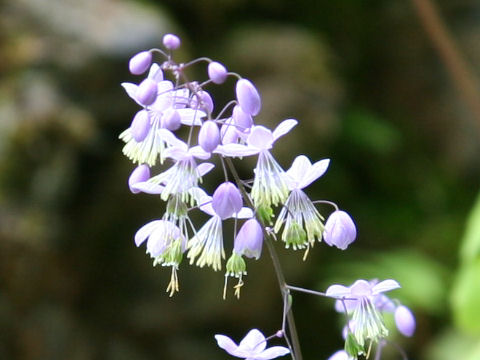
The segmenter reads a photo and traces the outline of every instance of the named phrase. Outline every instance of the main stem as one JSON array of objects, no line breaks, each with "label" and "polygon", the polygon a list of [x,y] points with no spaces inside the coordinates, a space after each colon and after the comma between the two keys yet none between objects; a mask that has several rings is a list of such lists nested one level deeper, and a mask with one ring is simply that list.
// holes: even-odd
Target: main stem
[{"label": "main stem", "polygon": [[[265,225],[262,220],[257,215],[257,219],[261,224],[266,245],[271,258],[282,298],[282,305],[285,300],[285,296],[287,296],[289,291],[281,266],[279,259],[272,242],[270,235],[266,230]],[[291,307],[287,311],[286,315],[293,351],[293,360],[302,360],[301,352],[298,335],[292,310]],[[247,193],[232,161],[229,157],[224,159],[227,164],[247,205],[253,209],[255,208],[250,198]]]}]

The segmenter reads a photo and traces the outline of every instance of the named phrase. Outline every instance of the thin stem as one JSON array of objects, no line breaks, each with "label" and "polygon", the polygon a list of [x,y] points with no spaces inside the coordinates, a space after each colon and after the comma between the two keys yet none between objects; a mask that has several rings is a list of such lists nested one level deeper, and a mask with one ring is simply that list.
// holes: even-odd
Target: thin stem
[{"label": "thin stem", "polygon": [[[284,301],[285,293],[286,291],[288,293],[287,285],[285,279],[278,256],[268,233],[262,220],[257,215],[257,219],[262,226],[262,229],[266,245],[272,261],[277,280],[282,297],[282,301]],[[292,356],[293,360],[302,360],[301,351],[293,313],[291,308],[286,315],[291,339],[292,345],[291,348],[288,340],[287,343],[291,349],[293,347]],[[226,162],[248,207],[253,209],[255,208],[250,197],[249,197],[237,172],[230,158],[225,158],[225,162]]]},{"label": "thin stem", "polygon": [[296,291],[318,296],[327,297],[327,296],[325,293],[312,290],[294,286],[286,285],[286,288],[290,290]]}]

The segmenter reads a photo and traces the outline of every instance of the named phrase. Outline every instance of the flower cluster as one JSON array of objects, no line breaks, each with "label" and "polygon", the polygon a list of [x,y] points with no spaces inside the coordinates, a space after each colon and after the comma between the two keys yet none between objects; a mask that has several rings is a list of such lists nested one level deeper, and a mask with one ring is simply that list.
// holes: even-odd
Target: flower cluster
[{"label": "flower cluster", "polygon": [[[165,206],[163,213],[141,227],[134,236],[136,247],[146,243],[146,252],[153,260],[153,264],[171,268],[171,276],[167,291],[171,296],[179,291],[178,270],[185,257],[188,264],[220,271],[225,266],[224,299],[229,277],[238,279],[233,291],[238,298],[248,268],[245,258],[259,260],[264,241],[280,239],[286,248],[304,250],[304,260],[315,243],[323,241],[328,245],[344,250],[356,239],[357,233],[355,224],[349,214],[330,201],[310,199],[304,190],[326,173],[330,163],[329,158],[313,162],[304,155],[295,156],[289,169],[284,170],[273,156],[274,145],[299,123],[294,119],[283,120],[273,130],[257,123],[262,104],[260,94],[252,82],[233,72],[229,72],[223,64],[204,57],[185,63],[177,63],[172,55],[182,42],[176,35],[168,34],[163,37],[163,49],[152,49],[140,52],[130,59],[129,68],[132,75],[147,75],[137,83],[121,83],[127,94],[139,107],[129,127],[119,135],[124,144],[123,153],[136,165],[127,181],[130,191],[135,194],[143,193],[158,196]],[[412,336],[416,322],[409,309],[390,300],[382,293],[400,287],[395,280],[386,280],[382,282],[359,280],[350,287],[332,284],[324,295],[337,299],[336,308],[347,316],[348,321],[344,331],[346,342],[345,349],[334,354],[331,359],[355,359],[362,354],[368,355],[371,344],[382,342],[388,333],[383,321],[382,312],[394,312],[396,325],[402,334]],[[252,329],[238,345],[225,335],[216,335],[217,344],[231,355],[249,360],[266,360],[292,353],[292,358],[297,357],[285,334],[289,295],[287,289],[295,289],[280,283],[285,305],[282,328],[275,336],[284,337],[290,348],[278,346],[266,349],[267,340],[259,330]],[[227,79],[235,81],[231,100],[220,107],[212,97],[210,87],[230,83]],[[253,180],[240,179],[233,163],[249,156],[256,156],[256,165],[252,170]],[[203,179],[219,164],[224,178],[210,195],[202,186]],[[207,77],[202,80],[190,80],[189,68],[205,64]],[[209,218],[202,224],[194,223],[190,215],[194,210]],[[318,205],[332,205],[335,209],[326,218],[319,212]],[[233,222],[233,235],[224,238],[224,222]],[[231,255],[226,259],[226,246]],[[274,258],[274,250],[269,246],[270,253]],[[156,56],[162,59],[158,62],[153,62]]]},{"label": "flower cluster", "polygon": [[383,313],[394,313],[395,323],[399,332],[408,337],[412,336],[415,330],[416,323],[413,314],[406,306],[402,305],[397,301],[393,301],[382,293],[401,287],[397,281],[390,279],[379,282],[376,280],[369,281],[363,280],[358,280],[349,287],[336,284],[329,287],[326,292],[326,296],[337,299],[335,305],[336,310],[347,315],[348,321],[343,330],[343,336],[345,340],[345,350],[336,353],[328,360],[339,359],[356,359],[359,355],[363,354],[368,358],[372,344],[377,344],[389,335],[383,320]]},{"label": "flower cluster", "polygon": [[[356,238],[355,224],[347,213],[336,209],[325,222],[316,205],[304,192],[305,188],[324,174],[330,162],[327,158],[313,163],[304,155],[297,156],[288,170],[283,170],[272,154],[274,144],[297,125],[297,119],[282,120],[273,131],[256,123],[255,118],[261,111],[261,97],[253,83],[237,74],[230,72],[221,63],[204,58],[185,63],[175,63],[172,52],[182,44],[177,36],[169,34],[163,37],[164,50],[156,49],[141,52],[132,57],[129,63],[130,72],[135,75],[148,74],[138,83],[121,83],[129,97],[139,105],[139,110],[134,116],[130,126],[119,136],[125,143],[123,153],[137,165],[129,177],[128,184],[131,192],[157,195],[166,203],[165,214],[141,227],[134,237],[137,247],[146,242],[147,253],[153,258],[153,264],[172,267],[171,281],[167,289],[172,296],[179,289],[177,271],[184,257],[193,265],[210,267],[215,271],[222,269],[225,256],[223,225],[224,221],[234,221],[235,231],[231,255],[226,262],[226,279],[230,276],[239,279],[234,291],[238,297],[246,272],[245,258],[260,259],[266,224],[271,224],[274,234],[279,236],[287,248],[308,250],[318,241],[325,240],[326,244],[344,249]],[[217,111],[216,103],[208,90],[210,86],[223,84],[230,77],[236,79],[234,98]],[[253,183],[236,178],[227,164],[233,164],[231,159],[257,156],[257,163],[253,171]],[[222,164],[225,179],[210,196],[201,187],[203,177],[215,168],[215,160]],[[206,71],[209,78],[202,81],[187,80],[185,73],[189,67],[207,62]],[[203,225],[194,224],[190,218],[190,212],[199,210],[211,216]],[[164,59],[158,63],[153,62],[156,54]],[[273,225],[276,208],[280,213]]]}]

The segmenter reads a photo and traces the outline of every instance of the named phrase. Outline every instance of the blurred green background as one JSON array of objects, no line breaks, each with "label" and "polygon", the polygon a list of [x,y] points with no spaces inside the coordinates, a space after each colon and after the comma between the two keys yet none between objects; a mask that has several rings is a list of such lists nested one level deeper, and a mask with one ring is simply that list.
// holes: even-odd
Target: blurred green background
[{"label": "blurred green background", "polygon": [[[262,94],[264,106],[256,121],[271,127],[290,116],[301,122],[274,150],[274,156],[287,168],[296,155],[304,153],[313,159],[332,158],[328,173],[307,190],[312,198],[330,199],[352,214],[358,228],[358,240],[345,252],[318,243],[304,263],[301,253],[292,253],[277,245],[289,284],[323,291],[333,281],[348,284],[358,278],[396,278],[404,287],[391,293],[416,313],[417,331],[413,339],[404,339],[393,331],[390,339],[404,347],[412,360],[480,360],[480,205],[476,205],[480,171],[480,121],[468,107],[429,37],[412,1],[386,0],[227,0],[223,1],[149,0],[3,0],[0,7],[0,359],[132,359],[226,359],[228,355],[216,347],[213,334],[226,333],[238,341],[254,326],[270,335],[280,327],[282,307],[269,257],[247,262],[249,272],[241,299],[222,300],[223,274],[183,265],[179,274],[181,291],[172,299],[164,292],[170,276],[168,269],[153,268],[143,249],[135,248],[132,235],[143,224],[162,215],[162,204],[153,196],[130,194],[126,182],[133,166],[122,154],[118,134],[128,126],[137,108],[120,87],[122,81],[138,81],[128,73],[127,61],[136,52],[161,45],[161,36],[168,31],[182,36],[181,60],[207,55],[255,82]],[[293,304],[305,359],[325,359],[343,344],[340,334],[343,319],[334,312],[331,300],[296,294]],[[473,0],[440,0],[435,3],[462,56],[471,67],[468,74],[478,90],[480,55],[480,2]],[[383,359],[401,359],[393,347],[388,347]],[[214,94],[225,101],[233,89],[225,87]],[[206,76],[201,67],[196,75]]]}]

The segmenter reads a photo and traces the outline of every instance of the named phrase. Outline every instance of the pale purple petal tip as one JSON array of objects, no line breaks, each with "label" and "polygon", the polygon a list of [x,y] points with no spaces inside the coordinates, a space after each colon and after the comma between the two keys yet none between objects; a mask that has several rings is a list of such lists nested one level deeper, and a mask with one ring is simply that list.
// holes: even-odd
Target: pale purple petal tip
[{"label": "pale purple petal tip", "polygon": [[167,34],[163,36],[163,44],[166,48],[170,50],[174,50],[178,48],[181,44],[181,41],[179,37],[173,34]]},{"label": "pale purple petal tip", "polygon": [[254,356],[255,360],[268,360],[283,356],[290,353],[290,351],[288,348],[280,346],[274,346],[265,350],[261,353],[257,355]]},{"label": "pale purple petal tip", "polygon": [[209,121],[204,122],[200,129],[198,137],[198,143],[202,149],[209,153],[215,150],[220,143],[220,131],[216,123],[211,120],[207,120]]},{"label": "pale purple petal tip", "polygon": [[373,294],[377,294],[388,291],[396,289],[401,287],[399,283],[396,281],[392,279],[389,279],[382,281],[377,284],[372,288]]},{"label": "pale purple petal tip", "polygon": [[356,228],[354,223],[352,219],[345,211],[337,210],[330,215],[326,222],[323,236],[326,243],[330,246],[335,246],[341,250],[345,250],[356,238]]},{"label": "pale purple petal tip", "polygon": [[395,311],[394,317],[397,328],[404,336],[410,337],[415,333],[416,323],[415,318],[413,314],[407,306],[399,305]]},{"label": "pale purple petal tip", "polygon": [[219,334],[215,335],[215,338],[219,347],[221,348],[231,355],[236,356],[236,351],[238,347],[230,338],[224,335],[220,335]]},{"label": "pale purple petal tip", "polygon": [[137,113],[132,121],[130,128],[131,134],[136,142],[141,142],[145,139],[149,132],[151,127],[149,115],[147,111],[142,110]]},{"label": "pale purple petal tip", "polygon": [[136,92],[136,97],[139,103],[146,106],[151,105],[156,100],[157,96],[158,87],[156,82],[149,78],[145,78],[139,85]]},{"label": "pale purple petal tip", "polygon": [[341,285],[336,284],[329,286],[326,291],[326,296],[332,297],[335,298],[341,298],[346,296],[350,294],[350,290],[349,288],[342,285]]},{"label": "pale purple petal tip", "polygon": [[260,96],[257,90],[253,84],[249,80],[245,79],[240,79],[236,85],[236,96],[239,104],[243,111],[253,116],[257,115],[261,109],[261,101]]},{"label": "pale purple petal tip", "polygon": [[133,187],[136,183],[143,182],[149,179],[150,177],[150,169],[146,164],[142,164],[135,168],[132,172],[128,180],[128,184],[131,192],[134,193],[138,193],[141,191]]},{"label": "pale purple petal tip", "polygon": [[143,51],[139,53],[138,53],[131,58],[129,62],[129,69],[132,74],[136,75],[140,75],[142,74],[149,68],[152,61],[152,56],[151,52],[147,51]]},{"label": "pale purple petal tip", "polygon": [[226,81],[227,75],[227,70],[224,65],[218,62],[211,62],[208,66],[208,75],[211,80],[216,84],[221,84]]}]

